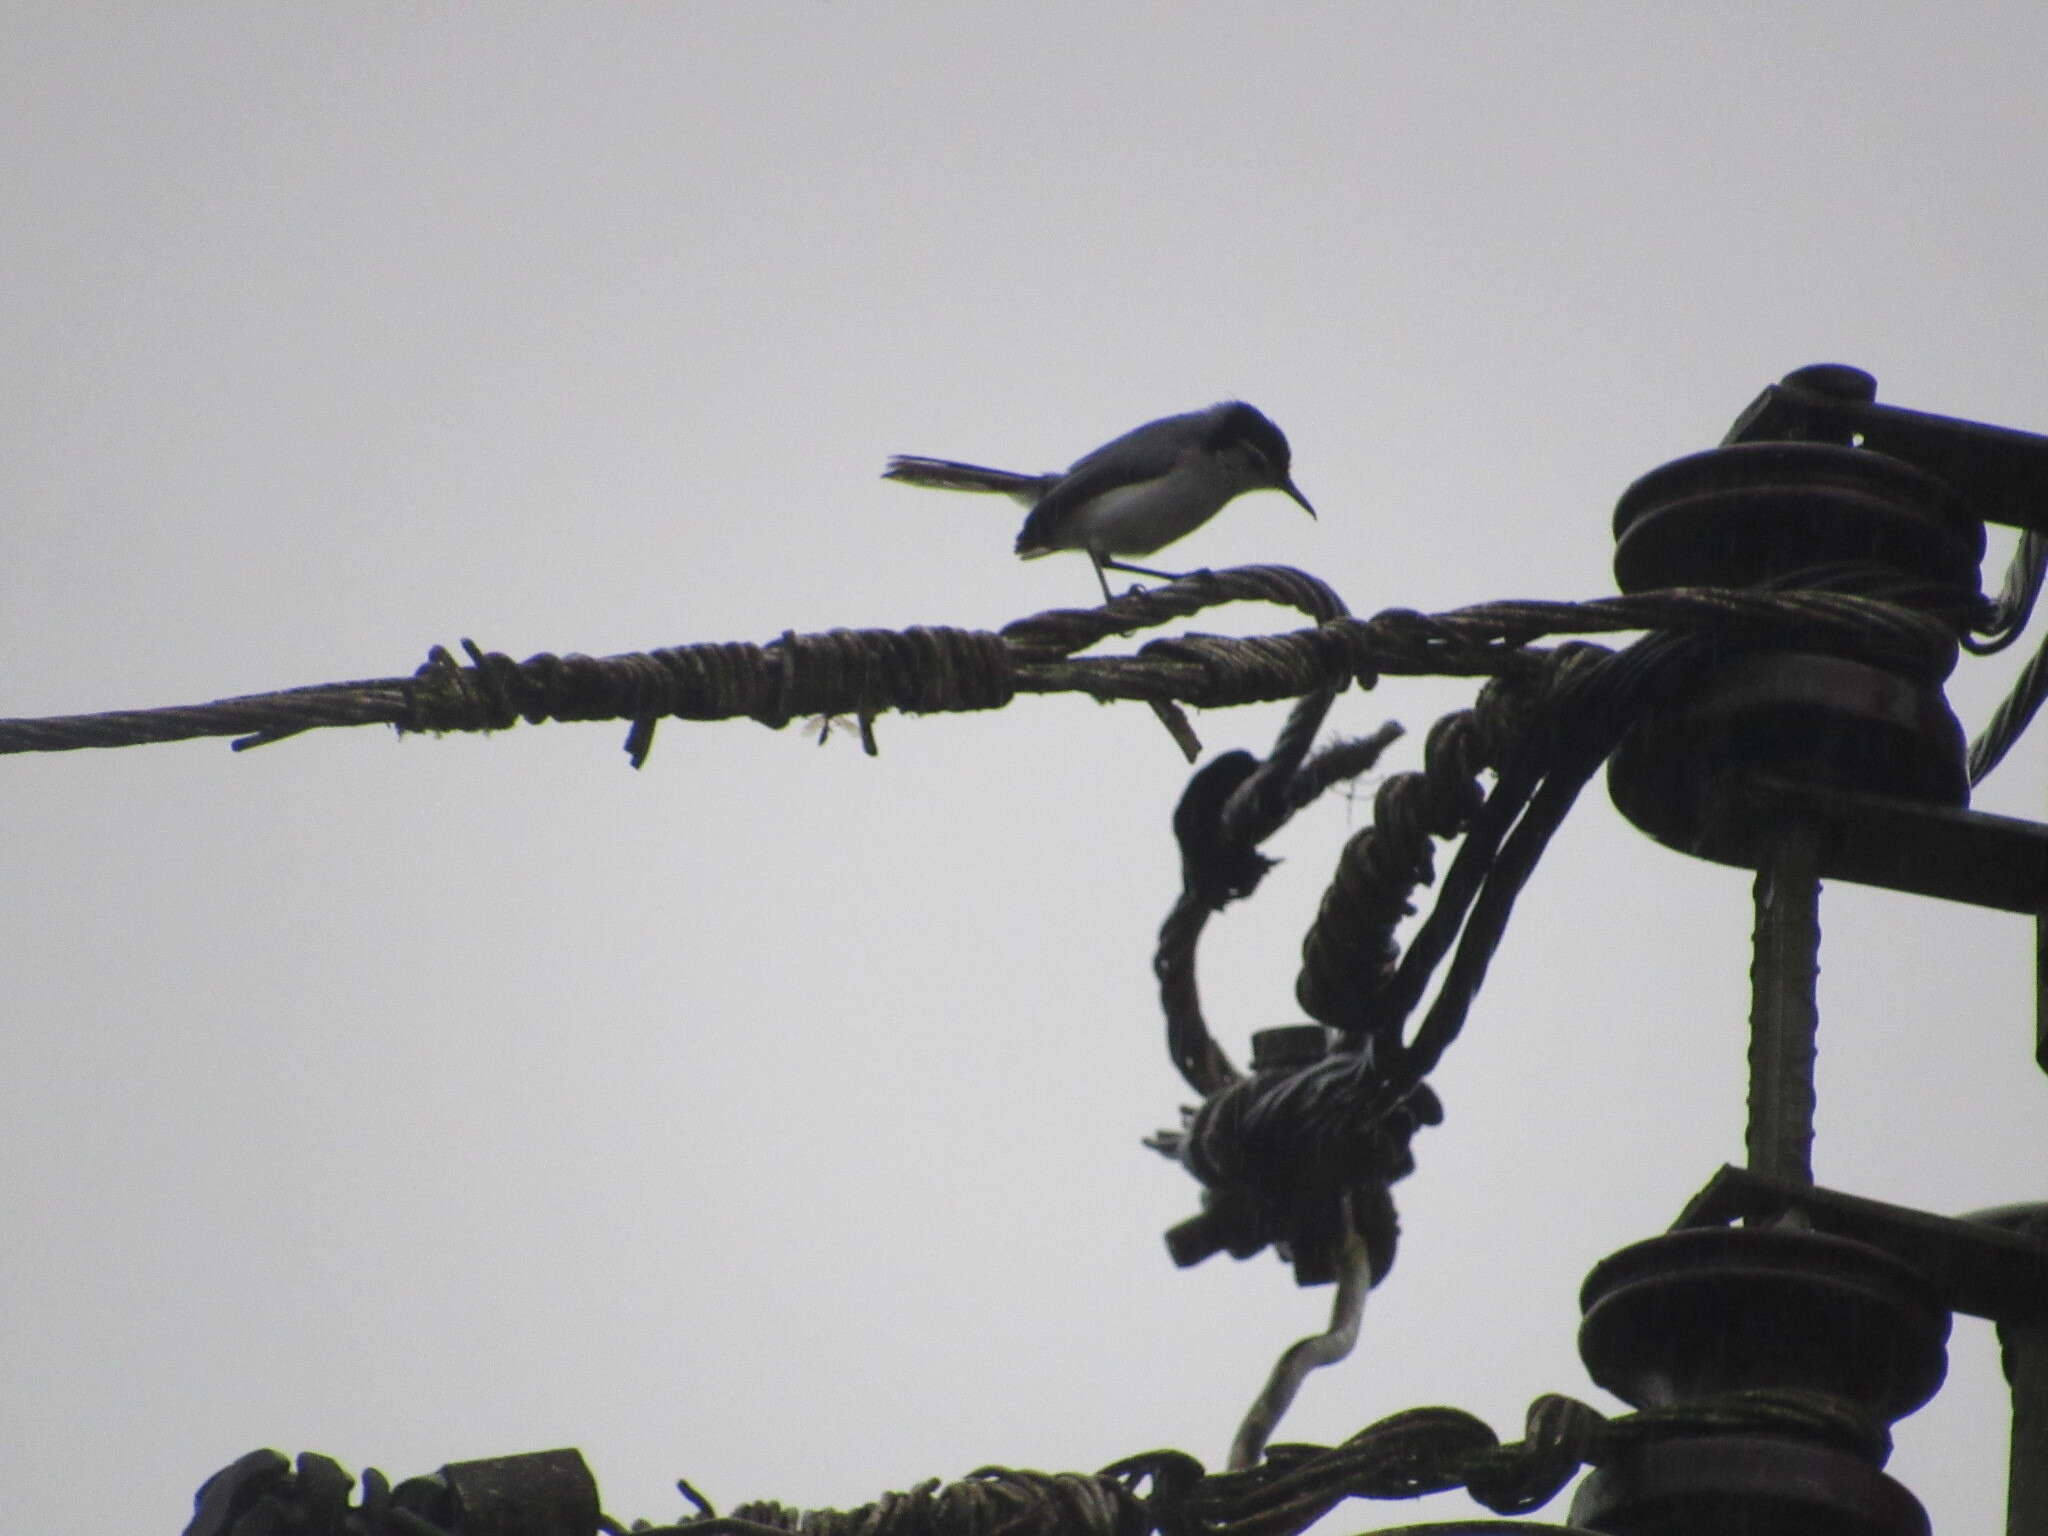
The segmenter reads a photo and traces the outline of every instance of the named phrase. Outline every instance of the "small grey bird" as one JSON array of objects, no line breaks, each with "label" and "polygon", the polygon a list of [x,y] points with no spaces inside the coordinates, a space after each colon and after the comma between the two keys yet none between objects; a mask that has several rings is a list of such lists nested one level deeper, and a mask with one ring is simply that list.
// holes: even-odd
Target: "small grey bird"
[{"label": "small grey bird", "polygon": [[1031,507],[1016,541],[1016,553],[1026,560],[1066,549],[1088,553],[1107,601],[1106,568],[1172,580],[1173,574],[1124,563],[1115,556],[1150,554],[1197,530],[1239,494],[1266,489],[1280,490],[1313,516],[1315,510],[1290,479],[1290,445],[1271,419],[1245,402],[1231,401],[1144,424],[1085,455],[1064,472],[1024,474],[940,459],[901,455],[891,458],[884,477],[926,487],[1010,495]]}]

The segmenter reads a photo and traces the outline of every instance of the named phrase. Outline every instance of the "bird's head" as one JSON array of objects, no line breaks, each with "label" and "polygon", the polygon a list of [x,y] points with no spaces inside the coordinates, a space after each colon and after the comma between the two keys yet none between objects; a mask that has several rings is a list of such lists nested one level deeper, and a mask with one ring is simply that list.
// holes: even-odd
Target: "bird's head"
[{"label": "bird's head", "polygon": [[1291,449],[1282,429],[1256,408],[1238,400],[1211,407],[1212,423],[1205,443],[1212,451],[1234,457],[1246,466],[1257,487],[1280,490],[1315,518],[1314,508],[1290,479]]}]

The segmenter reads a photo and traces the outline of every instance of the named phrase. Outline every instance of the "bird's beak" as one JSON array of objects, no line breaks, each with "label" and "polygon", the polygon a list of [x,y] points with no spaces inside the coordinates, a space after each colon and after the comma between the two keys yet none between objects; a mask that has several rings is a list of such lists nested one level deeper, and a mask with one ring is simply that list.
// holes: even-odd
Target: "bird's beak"
[{"label": "bird's beak", "polygon": [[1277,488],[1288,496],[1313,518],[1316,517],[1315,509],[1289,478],[1281,482]]}]

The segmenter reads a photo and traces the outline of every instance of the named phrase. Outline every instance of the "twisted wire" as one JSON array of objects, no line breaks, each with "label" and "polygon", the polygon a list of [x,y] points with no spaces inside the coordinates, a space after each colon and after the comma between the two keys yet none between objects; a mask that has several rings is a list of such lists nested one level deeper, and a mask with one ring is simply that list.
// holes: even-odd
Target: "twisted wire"
[{"label": "twisted wire", "polygon": [[1332,698],[1320,691],[1298,704],[1281,728],[1272,753],[1263,761],[1241,751],[1220,757],[1193,776],[1174,819],[1183,865],[1182,890],[1161,926],[1154,959],[1171,1059],[1190,1086],[1206,1096],[1238,1080],[1240,1073],[1213,1038],[1201,1006],[1195,966],[1196,950],[1210,917],[1230,902],[1250,895],[1273,861],[1257,850],[1264,841],[1325,791],[1368,770],[1403,731],[1393,722],[1364,737],[1339,739],[1310,754],[1309,747]]},{"label": "twisted wire", "polygon": [[850,1511],[797,1509],[769,1501],[742,1504],[725,1516],[708,1513],[662,1530],[690,1536],[755,1536],[796,1532],[806,1536],[1028,1536],[1145,1536],[1154,1529],[1144,1504],[1124,1483],[1101,1475],[1054,1474],[988,1466],[951,1484],[934,1478]]},{"label": "twisted wire", "polygon": [[[1223,1248],[1242,1258],[1271,1242],[1308,1285],[1334,1277],[1337,1254],[1354,1234],[1372,1248],[1374,1277],[1387,1274],[1399,1231],[1387,1186],[1411,1172],[1413,1131],[1442,1117],[1423,1081],[1462,1030],[1523,885],[1586,782],[1643,710],[1682,691],[1691,672],[1757,641],[1786,612],[1768,593],[1667,595],[1682,614],[1734,616],[1721,631],[1654,631],[1619,652],[1577,641],[1550,652],[1524,651],[1517,667],[1500,671],[1471,709],[1444,718],[1429,735],[1423,772],[1395,777],[1377,795],[1373,823],[1350,841],[1305,943],[1296,999],[1334,1034],[1327,1053],[1239,1081],[1198,1015],[1193,954],[1207,910],[1252,890],[1265,869],[1220,830],[1200,846],[1237,858],[1203,883],[1188,874],[1156,955],[1174,1062],[1205,1097],[1179,1132],[1160,1133],[1150,1144],[1180,1160],[1204,1186],[1204,1212],[1169,1235],[1176,1259],[1185,1265]],[[1936,623],[1939,645],[1921,644],[1929,629],[1916,618],[1890,625],[1878,643],[1896,665],[1939,676],[1954,662],[1956,637]],[[1435,841],[1460,839],[1448,874],[1404,951],[1394,939],[1420,885],[1435,883]],[[1798,593],[1792,610],[1835,617],[1905,593],[1895,585],[1874,593]],[[1484,619],[1503,640],[1559,617],[1551,604],[1489,605]],[[1442,629],[1470,636],[1467,613],[1450,622],[1404,616],[1393,622],[1412,635]],[[1636,622],[1652,604],[1631,598],[1598,606],[1607,623]],[[1247,767],[1223,803],[1240,810],[1258,777]],[[1296,768],[1303,743],[1287,738],[1274,751]],[[1196,868],[1182,822],[1188,799],[1176,821],[1187,869]],[[1433,983],[1437,992],[1412,1034],[1410,1021]],[[1845,642],[1831,630],[1800,649]],[[1262,831],[1268,823],[1244,814],[1238,824]]]},{"label": "twisted wire", "polygon": [[[1375,795],[1371,823],[1348,840],[1303,946],[1303,962],[1295,998],[1309,1015],[1354,1039],[1365,1038],[1376,1004],[1383,1003],[1402,958],[1394,937],[1397,926],[1414,912],[1413,892],[1435,881],[1435,842],[1463,836],[1487,798],[1479,775],[1499,769],[1522,736],[1558,668],[1578,664],[1577,654],[1550,653],[1542,673],[1495,681],[1483,688],[1472,707],[1441,717],[1426,735],[1422,770],[1390,775]],[[1426,975],[1419,957],[1448,942],[1450,910],[1437,929],[1417,936],[1410,978],[1418,996]],[[1406,1012],[1389,1002],[1382,1012]]]},{"label": "twisted wire", "polygon": [[1135,590],[1094,608],[1050,610],[1006,624],[1000,633],[1021,653],[1069,655],[1113,636],[1136,633],[1229,601],[1263,601],[1300,611],[1319,624],[1348,615],[1349,610],[1335,590],[1317,578],[1291,567],[1262,565],[1196,572],[1157,587]]},{"label": "twisted wire", "polygon": [[[1484,1422],[1456,1408],[1422,1407],[1383,1418],[1338,1446],[1276,1445],[1256,1469],[1203,1476],[1175,1466],[1176,1481],[1154,1495],[1159,1530],[1201,1531],[1207,1536],[1293,1536],[1348,1498],[1399,1499],[1464,1488],[1474,1500],[1501,1515],[1527,1513],[1554,1498],[1582,1466],[1600,1464],[1659,1441],[1715,1434],[1762,1433],[1828,1444],[1880,1462],[1890,1437],[1840,1401],[1817,1393],[1758,1389],[1631,1413],[1609,1420],[1585,1403],[1554,1393],[1535,1400],[1526,1414],[1523,1440],[1504,1445]],[[1136,1469],[1141,1457],[1107,1470]]]},{"label": "twisted wire", "polygon": [[[1522,673],[1542,665],[1532,642],[1546,635],[1656,629],[1715,636],[1738,643],[1782,642],[1864,656],[1917,674],[1954,658],[1954,635],[1939,617],[1879,598],[1846,593],[1684,589],[1575,603],[1495,602],[1430,616],[1396,608],[1366,619],[1348,618],[1328,586],[1287,567],[1248,567],[1193,576],[1086,610],[1058,610],[1022,619],[997,632],[936,628],[788,633],[766,644],[715,641],[606,657],[541,653],[522,661],[466,643],[467,666],[439,646],[414,676],[319,684],[195,705],[0,721],[0,753],[118,747],[225,735],[248,747],[315,729],[381,724],[416,733],[495,731],[523,722],[752,719],[775,727],[806,716],[975,711],[1004,707],[1018,694],[1075,692],[1101,699],[1164,700],[1211,708],[1304,697],[1319,690],[1373,685],[1382,674],[1492,677]],[[1079,656],[1079,648],[1223,602],[1284,601],[1317,619],[1311,628],[1246,638],[1192,635],[1151,642],[1133,656]]]},{"label": "twisted wire", "polygon": [[[1888,1432],[1838,1399],[1811,1392],[1761,1388],[1607,1417],[1578,1399],[1548,1393],[1529,1405],[1520,1441],[1504,1443],[1482,1419],[1451,1407],[1419,1407],[1383,1418],[1336,1445],[1272,1445],[1255,1467],[1214,1473],[1183,1451],[1157,1450],[1122,1459],[1091,1475],[985,1467],[953,1483],[932,1479],[850,1510],[801,1509],[770,1501],[744,1502],[721,1516],[685,1482],[678,1486],[697,1512],[669,1525],[634,1524],[639,1536],[1132,1536],[1295,1536],[1348,1499],[1406,1499],[1460,1488],[1496,1514],[1525,1514],[1551,1501],[1581,1468],[1627,1457],[1664,1441],[1756,1433],[1825,1445],[1881,1466],[1891,1447]],[[361,1498],[350,1503],[351,1480],[335,1461],[306,1452],[295,1462],[269,1449],[246,1455],[206,1480],[185,1536],[450,1536],[465,1525],[438,1477],[413,1478],[395,1487],[375,1468],[363,1471]],[[554,1519],[562,1500],[559,1479],[536,1484],[526,1530],[569,1530]],[[522,1506],[512,1501],[493,1510],[494,1520],[511,1520]],[[572,1453],[562,1475],[588,1476]],[[600,1515],[598,1529],[621,1534],[624,1525]]]}]

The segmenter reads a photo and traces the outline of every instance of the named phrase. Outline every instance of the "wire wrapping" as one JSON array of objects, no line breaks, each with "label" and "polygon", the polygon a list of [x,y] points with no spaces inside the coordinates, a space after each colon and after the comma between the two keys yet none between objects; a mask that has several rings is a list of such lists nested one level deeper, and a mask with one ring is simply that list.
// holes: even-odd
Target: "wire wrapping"
[{"label": "wire wrapping", "polygon": [[[744,1502],[722,1516],[686,1483],[678,1485],[697,1512],[669,1525],[634,1524],[639,1536],[1022,1536],[1296,1536],[1348,1499],[1404,1499],[1461,1488],[1486,1508],[1502,1514],[1526,1514],[1551,1500],[1579,1471],[1657,1443],[1709,1434],[1770,1434],[1830,1445],[1880,1465],[1889,1450],[1889,1433],[1831,1396],[1783,1390],[1754,1390],[1607,1417],[1581,1401],[1554,1393],[1537,1398],[1526,1412],[1522,1440],[1504,1443],[1480,1418],[1448,1406],[1411,1409],[1377,1421],[1336,1446],[1292,1444],[1271,1447],[1255,1468],[1213,1473],[1186,1453],[1162,1449],[1125,1458],[1089,1475],[986,1467],[950,1484],[934,1478],[850,1510],[798,1509],[770,1501]],[[448,1512],[439,1478],[413,1478],[396,1486],[373,1468],[361,1473],[362,1496],[351,1506],[349,1478],[331,1459],[307,1453],[290,1462],[276,1451],[256,1451],[223,1468],[201,1488],[187,1536],[454,1536],[464,1523]],[[519,1529],[564,1531],[539,1512]],[[616,1536],[627,1528],[601,1515],[597,1527]]]},{"label": "wire wrapping", "polygon": [[[0,721],[0,754],[129,746],[219,736],[256,746],[315,729],[382,724],[413,733],[496,731],[524,722],[623,721],[748,719],[777,727],[804,716],[973,711],[1002,707],[1019,694],[1074,692],[1101,699],[1164,700],[1212,708],[1303,697],[1318,690],[1371,685],[1383,674],[1492,677],[1541,665],[1531,643],[1547,635],[1666,629],[1896,659],[1909,668],[1955,648],[1951,629],[1937,617],[1897,603],[1843,593],[1683,589],[1574,603],[1502,602],[1428,615],[1393,608],[1367,619],[1344,617],[1326,585],[1287,567],[1252,566],[1194,575],[1090,609],[1052,610],[990,632],[944,628],[787,633],[766,645],[717,641],[607,657],[542,653],[521,661],[465,642],[468,666],[439,646],[415,675],[321,684],[186,706]],[[1231,601],[1287,601],[1317,620],[1311,628],[1258,637],[1188,636],[1152,643],[1130,656],[1080,656],[1086,646]]]},{"label": "wire wrapping", "polygon": [[[1207,913],[1254,891],[1268,864],[1256,846],[1286,815],[1227,814],[1269,770],[1287,778],[1301,767],[1321,694],[1298,707],[1265,764],[1241,754],[1213,763],[1192,781],[1176,816],[1185,876],[1155,956],[1174,1063],[1205,1098],[1178,1130],[1159,1133],[1148,1144],[1180,1161],[1204,1186],[1202,1212],[1167,1235],[1176,1262],[1189,1265],[1223,1249],[1244,1259],[1269,1243],[1293,1263],[1299,1284],[1316,1284],[1350,1273],[1340,1257],[1363,1243],[1374,1284],[1390,1270],[1400,1228],[1388,1188],[1413,1170],[1412,1134],[1443,1114],[1425,1079],[1461,1032],[1520,892],[1585,784],[1644,712],[1685,692],[1699,674],[1743,650],[1758,647],[1782,614],[1756,597],[1797,597],[1796,608],[1828,616],[1845,611],[1828,599],[1929,601],[1929,593],[1878,572],[1830,572],[1849,592],[1659,594],[1696,613],[1711,607],[1732,620],[1725,632],[1653,632],[1618,652],[1583,642],[1526,654],[1526,664],[1494,678],[1473,708],[1444,718],[1429,734],[1423,772],[1390,778],[1376,798],[1373,824],[1350,840],[1305,946],[1297,999],[1328,1030],[1322,1049],[1241,1078],[1206,1029],[1194,984],[1195,951]],[[1945,620],[1924,614],[1875,636],[1868,650],[1829,629],[1797,639],[1797,648],[1882,653],[1899,674],[1938,679],[1952,666],[1958,646]],[[1434,840],[1453,838],[1460,844],[1431,908],[1402,951],[1394,939],[1420,885],[1435,883]],[[1417,1024],[1412,1020],[1433,983],[1436,992]]]}]

